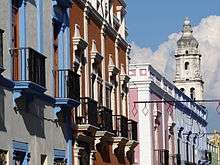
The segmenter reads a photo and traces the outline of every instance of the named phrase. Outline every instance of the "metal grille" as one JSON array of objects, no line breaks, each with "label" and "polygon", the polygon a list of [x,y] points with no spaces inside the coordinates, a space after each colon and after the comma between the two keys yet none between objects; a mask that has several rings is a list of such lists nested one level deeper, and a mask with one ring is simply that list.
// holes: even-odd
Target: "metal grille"
[{"label": "metal grille", "polygon": [[109,109],[105,107],[100,107],[99,109],[99,113],[100,121],[99,126],[102,131],[105,131],[112,132],[113,128],[112,127],[112,110]]},{"label": "metal grille", "polygon": [[121,115],[113,115],[114,123],[115,121],[114,126],[115,124],[114,132],[116,136],[118,136],[128,138],[128,119],[125,117]]},{"label": "metal grille", "polygon": [[97,102],[91,98],[87,97],[83,98],[80,98],[81,102],[82,110],[83,111],[81,116],[77,116],[77,124],[89,124],[94,126],[98,126],[97,117],[98,113],[97,108]]},{"label": "metal grille", "polygon": [[45,59],[46,57],[41,54],[33,49],[31,48],[14,48],[16,49],[11,49],[10,52],[12,56],[13,60],[13,80],[18,81],[31,81],[45,87]]}]

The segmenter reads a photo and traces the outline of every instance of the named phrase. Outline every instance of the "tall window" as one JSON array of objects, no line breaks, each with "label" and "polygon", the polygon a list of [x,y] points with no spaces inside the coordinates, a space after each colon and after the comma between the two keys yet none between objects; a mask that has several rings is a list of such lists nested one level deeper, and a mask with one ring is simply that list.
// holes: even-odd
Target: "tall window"
[{"label": "tall window", "polygon": [[[19,46],[19,0],[12,0],[12,26],[11,24],[12,28],[12,48],[18,48]],[[13,74],[15,79],[18,79],[18,53],[15,53],[13,56],[13,61],[14,65]]]},{"label": "tall window", "polygon": [[59,31],[58,27],[59,27],[55,21],[53,23],[53,43],[54,59],[54,69],[55,73],[54,71],[55,76],[54,74],[55,82],[55,86],[54,88],[55,96],[58,96],[58,72],[57,74],[58,66],[58,35]]},{"label": "tall window", "polygon": [[111,88],[110,87],[106,87],[106,107],[110,109],[111,109]]},{"label": "tall window", "polygon": [[185,62],[185,70],[189,70],[189,62]]},{"label": "tall window", "polygon": [[190,88],[190,95],[191,99],[195,99],[195,88],[191,87],[193,88]]},{"label": "tall window", "polygon": [[97,90],[98,94],[97,92],[98,96],[98,105],[101,106],[103,105],[103,93],[102,92],[103,88],[102,81],[98,80],[97,79],[97,83],[98,89]]},{"label": "tall window", "polygon": [[4,31],[0,29],[0,69],[2,67],[3,69],[3,33]]},{"label": "tall window", "polygon": [[18,13],[19,9],[19,0],[12,0],[12,46],[15,48],[19,47],[18,46],[19,40],[18,42],[19,36],[19,11]]}]

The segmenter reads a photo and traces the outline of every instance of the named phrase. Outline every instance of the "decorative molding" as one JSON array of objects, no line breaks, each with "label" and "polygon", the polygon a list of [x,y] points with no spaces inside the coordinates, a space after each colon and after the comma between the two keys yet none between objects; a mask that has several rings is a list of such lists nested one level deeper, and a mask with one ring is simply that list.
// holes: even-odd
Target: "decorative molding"
[{"label": "decorative molding", "polygon": [[161,120],[160,122],[161,115],[162,117],[162,112],[159,111],[158,106],[155,102],[154,104],[153,110],[154,124],[154,129],[157,129],[159,127]]},{"label": "decorative molding", "polygon": [[98,51],[96,45],[96,41],[94,40],[92,40],[92,44],[91,55],[91,60],[93,64],[100,64],[102,62],[103,58],[103,57]]},{"label": "decorative molding", "polygon": [[126,73],[125,71],[125,67],[124,64],[121,64],[121,68],[120,79],[124,84],[127,84],[129,82],[130,78]]},{"label": "decorative molding", "polygon": [[82,59],[85,57],[82,57],[82,53],[83,54],[85,49],[87,48],[88,44],[81,36],[80,32],[80,28],[78,24],[75,24],[74,37],[72,38],[73,46],[73,51],[74,49],[73,55],[74,59],[73,57],[73,67],[75,70],[75,71],[79,70],[79,74],[81,74],[80,67],[81,62],[82,64]]},{"label": "decorative molding", "polygon": [[88,43],[81,37],[80,30],[80,26],[77,24],[75,24],[74,36],[72,40],[73,42],[73,46],[74,50],[84,50],[88,45]]},{"label": "decorative molding", "polygon": [[119,70],[115,65],[112,58],[112,54],[109,54],[109,68],[110,76],[116,76],[119,72]]}]

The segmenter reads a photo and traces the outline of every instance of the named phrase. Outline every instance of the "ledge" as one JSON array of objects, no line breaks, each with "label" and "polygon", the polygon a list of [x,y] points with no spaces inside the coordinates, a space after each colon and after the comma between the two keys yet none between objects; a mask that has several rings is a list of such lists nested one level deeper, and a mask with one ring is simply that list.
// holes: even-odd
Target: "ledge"
[{"label": "ledge", "polygon": [[35,94],[44,93],[46,90],[46,88],[45,88],[40,85],[30,81],[15,81],[15,83],[14,90],[17,91],[23,91],[27,93]]},{"label": "ledge", "polygon": [[129,140],[127,138],[121,137],[113,137],[113,147],[112,145],[113,153],[115,149],[118,148],[120,149],[125,147],[127,143]]},{"label": "ledge", "polygon": [[96,138],[100,140],[98,141],[108,141],[112,142],[113,140],[114,134],[110,132],[106,131],[97,131],[95,135]]},{"label": "ledge", "polygon": [[88,143],[92,143],[94,141],[94,137],[96,133],[96,132],[99,128],[89,124],[78,124],[75,129],[77,131],[76,138],[77,140],[82,141]]},{"label": "ledge", "polygon": [[128,83],[130,79],[130,78],[127,74],[124,74],[120,75],[121,82],[122,80],[124,83]]},{"label": "ledge", "polygon": [[70,98],[55,98],[55,105],[63,107],[76,107],[80,105],[80,102]]},{"label": "ledge", "polygon": [[126,145],[130,150],[134,150],[135,147],[139,144],[138,141],[133,140],[129,140],[126,144]]},{"label": "ledge", "polygon": [[85,131],[93,133],[91,132],[97,132],[95,131],[99,129],[99,128],[90,124],[78,124],[77,126],[77,130],[81,131]]}]

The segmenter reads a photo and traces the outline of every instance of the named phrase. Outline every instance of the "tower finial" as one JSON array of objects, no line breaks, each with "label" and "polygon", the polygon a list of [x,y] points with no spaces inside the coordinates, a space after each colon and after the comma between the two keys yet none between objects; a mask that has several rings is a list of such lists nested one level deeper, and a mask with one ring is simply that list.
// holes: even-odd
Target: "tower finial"
[{"label": "tower finial", "polygon": [[184,25],[190,25],[190,21],[189,17],[186,16],[184,20]]},{"label": "tower finial", "polygon": [[185,17],[183,26],[183,30],[182,33],[183,31],[183,36],[188,36],[192,35],[193,29],[192,31],[191,23],[189,17]]}]

